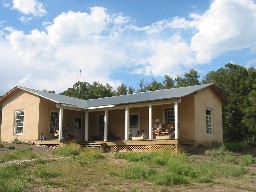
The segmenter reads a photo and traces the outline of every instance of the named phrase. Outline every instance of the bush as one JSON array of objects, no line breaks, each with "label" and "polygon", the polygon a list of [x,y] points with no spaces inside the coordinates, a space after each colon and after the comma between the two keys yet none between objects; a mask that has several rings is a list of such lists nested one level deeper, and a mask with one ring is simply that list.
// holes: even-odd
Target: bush
[{"label": "bush", "polygon": [[12,143],[17,144],[21,144],[23,143],[19,140],[17,139],[19,138],[15,138]]},{"label": "bush", "polygon": [[227,150],[235,152],[241,152],[245,150],[248,146],[248,144],[244,142],[227,142],[223,144]]},{"label": "bush", "polygon": [[0,149],[2,148],[6,148],[5,147],[4,145],[0,143]]},{"label": "bush", "polygon": [[4,156],[0,156],[0,163],[3,162],[14,160],[27,159],[33,159],[38,157],[34,152],[29,149],[24,149],[22,150],[15,151],[5,154]]},{"label": "bush", "polygon": [[12,150],[16,149],[14,148],[16,147],[11,145],[7,147],[7,149]]},{"label": "bush", "polygon": [[165,186],[174,185],[187,184],[189,183],[187,178],[181,175],[174,174],[170,172],[162,174],[158,174],[151,178],[151,181],[159,185],[167,185]]},{"label": "bush", "polygon": [[64,156],[75,156],[79,155],[81,151],[80,149],[80,145],[73,143],[69,143],[71,144],[65,144],[61,145],[57,148],[53,150],[53,153],[57,155]]},{"label": "bush", "polygon": [[243,155],[240,160],[240,164],[244,166],[248,166],[253,164],[256,163],[256,161],[252,155],[248,154],[249,155]]},{"label": "bush", "polygon": [[40,168],[37,173],[38,176],[42,178],[55,178],[59,176],[60,174],[59,172],[55,170],[51,170],[44,168]]},{"label": "bush", "polygon": [[132,166],[125,168],[122,174],[124,178],[129,179],[146,179],[150,177],[152,175],[156,173],[155,171],[151,170],[144,170],[146,169],[138,165],[133,165],[135,166]]}]

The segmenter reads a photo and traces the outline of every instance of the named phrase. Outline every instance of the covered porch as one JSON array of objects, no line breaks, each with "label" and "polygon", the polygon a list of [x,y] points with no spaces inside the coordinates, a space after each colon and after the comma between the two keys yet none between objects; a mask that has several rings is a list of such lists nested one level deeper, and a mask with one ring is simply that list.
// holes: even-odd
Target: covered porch
[{"label": "covered porch", "polygon": [[[70,140],[83,141],[87,142],[90,141],[105,141],[103,142],[120,140],[128,141],[134,138],[133,140],[150,140],[159,139],[157,140],[165,139],[169,140],[170,139],[179,140],[179,123],[178,106],[181,99],[170,99],[163,101],[157,101],[140,103],[118,106],[111,105],[111,106],[90,107],[86,109],[78,109],[71,106],[57,105],[59,109],[58,126],[58,139],[61,141],[66,139],[67,133]],[[76,121],[71,127],[69,122],[66,127],[65,124],[72,114],[77,113],[78,110],[81,118],[72,118]],[[160,122],[160,133],[158,134],[154,123],[157,118]],[[173,128],[172,132],[168,131],[172,122]],[[141,137],[143,131],[144,137]],[[77,129],[75,134],[73,131]]]}]

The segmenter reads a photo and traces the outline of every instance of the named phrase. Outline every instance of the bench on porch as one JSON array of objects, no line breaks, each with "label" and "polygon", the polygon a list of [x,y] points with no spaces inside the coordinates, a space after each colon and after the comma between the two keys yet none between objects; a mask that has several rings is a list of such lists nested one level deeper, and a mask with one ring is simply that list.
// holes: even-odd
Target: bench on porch
[{"label": "bench on porch", "polygon": [[139,136],[132,137],[132,140],[144,140],[144,139],[143,135]]}]

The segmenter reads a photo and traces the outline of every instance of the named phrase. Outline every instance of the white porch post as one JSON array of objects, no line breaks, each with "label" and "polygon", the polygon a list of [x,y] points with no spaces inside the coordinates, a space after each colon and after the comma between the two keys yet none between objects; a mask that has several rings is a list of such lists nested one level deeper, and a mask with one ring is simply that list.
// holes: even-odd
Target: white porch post
[{"label": "white porch post", "polygon": [[125,140],[129,140],[128,136],[129,122],[129,108],[128,105],[125,109]]},{"label": "white porch post", "polygon": [[149,138],[151,141],[152,137],[152,106],[150,103],[149,108]]},{"label": "white porch post", "polygon": [[178,130],[178,101],[176,100],[174,104],[174,108],[175,118],[175,139],[178,139],[179,135]]},{"label": "white porch post", "polygon": [[85,131],[84,140],[87,141],[88,141],[88,127],[89,113],[87,109],[85,112]]},{"label": "white porch post", "polygon": [[62,138],[62,131],[63,117],[63,106],[60,106],[59,113],[59,138],[57,139],[61,140]]},{"label": "white porch post", "polygon": [[104,141],[107,141],[108,131],[108,111],[106,108],[104,116]]}]

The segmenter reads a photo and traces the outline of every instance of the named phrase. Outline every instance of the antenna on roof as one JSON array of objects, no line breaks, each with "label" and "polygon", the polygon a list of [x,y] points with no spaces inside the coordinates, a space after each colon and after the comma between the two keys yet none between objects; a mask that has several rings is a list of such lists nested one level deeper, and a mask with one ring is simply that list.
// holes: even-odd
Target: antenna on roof
[{"label": "antenna on roof", "polygon": [[80,68],[79,73],[78,77],[77,75],[77,80],[80,81],[82,81],[82,76],[83,78],[82,74],[82,70]]}]

